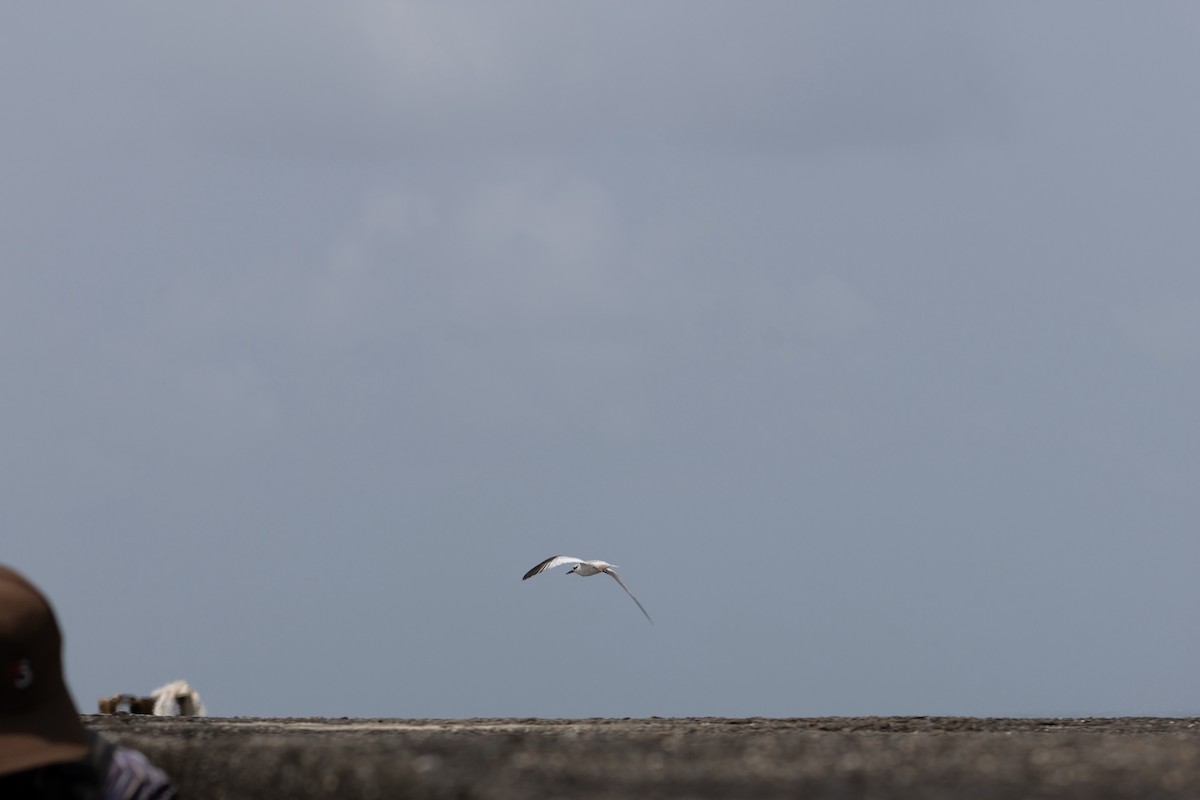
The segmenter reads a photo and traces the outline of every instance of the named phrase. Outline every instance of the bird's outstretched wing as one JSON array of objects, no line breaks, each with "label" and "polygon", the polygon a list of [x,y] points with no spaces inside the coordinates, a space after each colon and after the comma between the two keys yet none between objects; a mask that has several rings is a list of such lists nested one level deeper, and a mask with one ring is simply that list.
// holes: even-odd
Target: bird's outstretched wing
[{"label": "bird's outstretched wing", "polygon": [[532,568],[523,576],[522,580],[526,580],[536,575],[560,565],[569,563],[572,564],[583,563],[582,559],[568,556],[556,555],[545,560]]},{"label": "bird's outstretched wing", "polygon": [[610,567],[609,569],[603,570],[614,579],[622,587],[635,603],[650,622],[653,624],[653,621],[642,605],[627,587],[616,573]]}]

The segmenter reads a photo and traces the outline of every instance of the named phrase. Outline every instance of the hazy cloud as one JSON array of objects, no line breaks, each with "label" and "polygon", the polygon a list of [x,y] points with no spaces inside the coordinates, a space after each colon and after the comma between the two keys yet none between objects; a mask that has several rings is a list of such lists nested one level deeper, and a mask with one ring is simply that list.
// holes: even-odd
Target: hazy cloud
[{"label": "hazy cloud", "polygon": [[[1194,282],[1200,119],[1195,106],[1197,12],[1174,6],[722,2],[457,4],[368,2],[10,7],[0,11],[0,87],[6,100],[6,146],[0,153],[0,517],[9,557],[49,589],[64,619],[77,697],[141,690],[186,677],[216,714],[489,715],[915,713],[1189,713],[1194,617],[1200,385]],[[555,551],[615,560],[659,624],[650,629],[605,586],[570,578],[523,585],[522,570]],[[112,619],[160,634],[138,662],[113,658]],[[593,637],[513,638],[514,629],[574,630],[585,617]],[[371,687],[406,687],[383,701]]]},{"label": "hazy cloud", "polygon": [[1154,358],[1170,363],[1185,363],[1193,359],[1200,351],[1200,298],[1179,295],[1155,297],[1121,307],[1115,314],[1117,326],[1133,345]]}]

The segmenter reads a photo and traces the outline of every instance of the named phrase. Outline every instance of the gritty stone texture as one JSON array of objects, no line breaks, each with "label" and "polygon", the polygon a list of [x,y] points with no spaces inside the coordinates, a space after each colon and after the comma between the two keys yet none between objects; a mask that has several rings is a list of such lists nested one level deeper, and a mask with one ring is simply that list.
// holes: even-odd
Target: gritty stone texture
[{"label": "gritty stone texture", "polygon": [[159,718],[89,716],[86,724],[123,744],[140,749],[171,775],[184,797],[229,800],[269,797],[306,798],[735,798],[973,798],[977,800],[1024,798],[1140,798],[1200,798],[1200,720],[1176,718],[1030,719],[906,717],[839,718],[501,719],[441,720],[362,719]]}]

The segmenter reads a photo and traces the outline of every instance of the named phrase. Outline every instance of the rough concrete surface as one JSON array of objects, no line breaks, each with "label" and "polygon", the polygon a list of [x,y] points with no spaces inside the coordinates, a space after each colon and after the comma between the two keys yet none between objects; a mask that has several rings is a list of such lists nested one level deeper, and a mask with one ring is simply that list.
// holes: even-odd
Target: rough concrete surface
[{"label": "rough concrete surface", "polygon": [[673,798],[1006,798],[1140,798],[1200,798],[1200,718],[1028,719],[917,717],[834,718],[504,719],[434,720],[374,719],[159,718],[138,716],[89,716],[86,724],[123,744],[141,749],[172,776],[184,798],[236,799],[249,798]]}]

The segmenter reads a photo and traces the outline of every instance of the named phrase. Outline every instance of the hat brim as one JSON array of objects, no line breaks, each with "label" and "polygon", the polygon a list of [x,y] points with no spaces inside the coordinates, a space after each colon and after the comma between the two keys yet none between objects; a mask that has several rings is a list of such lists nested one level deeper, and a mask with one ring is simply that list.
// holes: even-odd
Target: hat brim
[{"label": "hat brim", "polygon": [[6,775],[52,764],[83,759],[89,752],[88,736],[71,699],[65,690],[56,694],[52,700],[31,711],[0,715],[0,775]]}]

